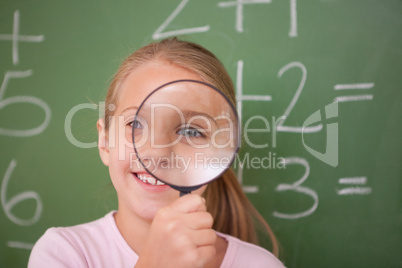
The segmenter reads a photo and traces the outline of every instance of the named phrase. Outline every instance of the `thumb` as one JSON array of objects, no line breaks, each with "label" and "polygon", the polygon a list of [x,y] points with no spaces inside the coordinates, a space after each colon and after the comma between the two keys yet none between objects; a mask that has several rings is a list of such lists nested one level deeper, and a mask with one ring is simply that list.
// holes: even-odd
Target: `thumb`
[{"label": "thumb", "polygon": [[206,211],[205,200],[204,198],[197,194],[188,194],[181,197],[175,201],[172,205],[174,209],[180,212],[185,213],[197,212],[202,211]]}]

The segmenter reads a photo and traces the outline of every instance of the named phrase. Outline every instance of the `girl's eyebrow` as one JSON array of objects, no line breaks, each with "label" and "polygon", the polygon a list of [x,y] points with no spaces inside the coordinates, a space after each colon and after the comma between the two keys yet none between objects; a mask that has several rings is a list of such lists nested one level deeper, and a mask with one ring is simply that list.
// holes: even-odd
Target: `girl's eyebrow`
[{"label": "girl's eyebrow", "polygon": [[207,121],[211,122],[215,127],[219,128],[219,125],[215,119],[210,115],[206,113],[197,111],[189,110],[183,110],[182,113],[187,120],[195,117],[205,119],[203,120],[207,119]]},{"label": "girl's eyebrow", "polygon": [[138,110],[138,107],[136,106],[130,106],[128,107],[127,107],[121,111],[121,114],[125,113],[131,110],[136,110],[134,111]]},{"label": "girl's eyebrow", "polygon": [[190,110],[183,110],[182,112],[183,114],[186,118],[191,117],[189,118],[196,117],[204,117],[209,119],[209,121],[216,123],[216,121],[213,117],[206,113]]}]

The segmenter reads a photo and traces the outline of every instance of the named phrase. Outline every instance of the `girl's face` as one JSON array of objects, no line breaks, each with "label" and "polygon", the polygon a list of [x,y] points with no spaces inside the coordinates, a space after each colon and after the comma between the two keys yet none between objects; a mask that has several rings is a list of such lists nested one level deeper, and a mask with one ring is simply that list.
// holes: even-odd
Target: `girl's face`
[{"label": "girl's face", "polygon": [[[151,221],[156,213],[159,209],[168,205],[179,197],[179,192],[166,185],[162,185],[147,173],[136,158],[132,143],[132,125],[137,109],[145,98],[155,89],[161,85],[171,81],[183,79],[201,80],[201,78],[196,74],[170,64],[161,62],[150,63],[135,69],[126,80],[120,89],[117,104],[115,108],[114,115],[111,119],[109,128],[106,132],[102,118],[98,121],[99,141],[99,150],[103,163],[108,166],[111,179],[117,192],[120,212],[133,213],[142,218]],[[206,189],[206,185],[194,192],[201,194]],[[115,107],[108,107],[107,108],[112,109]]]}]

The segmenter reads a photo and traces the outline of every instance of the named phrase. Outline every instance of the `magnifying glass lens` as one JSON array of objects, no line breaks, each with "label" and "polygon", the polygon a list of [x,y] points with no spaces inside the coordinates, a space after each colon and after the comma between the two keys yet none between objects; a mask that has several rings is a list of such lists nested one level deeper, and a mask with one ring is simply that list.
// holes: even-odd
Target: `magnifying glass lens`
[{"label": "magnifying glass lens", "polygon": [[206,184],[218,177],[232,164],[239,147],[239,129],[237,113],[230,101],[217,89],[203,82],[191,80],[181,80],[168,83],[153,91],[142,103],[137,112],[133,125],[133,139],[135,151],[138,159],[146,171],[159,180],[173,187],[189,188]]}]

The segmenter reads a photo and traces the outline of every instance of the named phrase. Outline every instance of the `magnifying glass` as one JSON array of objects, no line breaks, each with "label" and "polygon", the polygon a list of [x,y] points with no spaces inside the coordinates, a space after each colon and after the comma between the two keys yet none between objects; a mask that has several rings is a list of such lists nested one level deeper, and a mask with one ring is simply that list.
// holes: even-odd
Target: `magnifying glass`
[{"label": "magnifying glass", "polygon": [[165,84],[152,91],[141,104],[136,113],[133,124],[132,135],[135,152],[138,160],[147,172],[156,179],[179,191],[181,196],[195,190],[221,176],[230,166],[234,160],[239,148],[240,138],[240,131],[237,112],[235,108],[228,98],[215,87],[204,82],[193,80],[177,80]]}]

